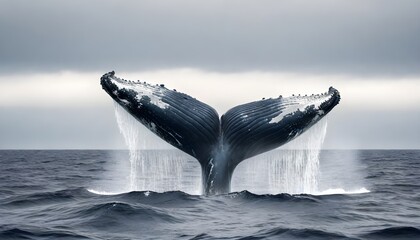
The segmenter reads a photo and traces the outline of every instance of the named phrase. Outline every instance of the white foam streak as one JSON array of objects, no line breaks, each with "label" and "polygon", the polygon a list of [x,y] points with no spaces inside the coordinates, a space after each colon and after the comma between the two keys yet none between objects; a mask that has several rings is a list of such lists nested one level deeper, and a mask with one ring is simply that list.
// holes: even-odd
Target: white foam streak
[{"label": "white foam streak", "polygon": [[101,195],[117,195],[122,194],[127,192],[113,192],[105,191],[90,189],[88,189],[86,190],[94,194]]},{"label": "white foam streak", "polygon": [[341,188],[336,188],[324,190],[319,192],[313,193],[313,195],[326,195],[343,194],[358,194],[367,193],[371,192],[367,189],[363,187],[363,188],[351,190],[345,190]]}]

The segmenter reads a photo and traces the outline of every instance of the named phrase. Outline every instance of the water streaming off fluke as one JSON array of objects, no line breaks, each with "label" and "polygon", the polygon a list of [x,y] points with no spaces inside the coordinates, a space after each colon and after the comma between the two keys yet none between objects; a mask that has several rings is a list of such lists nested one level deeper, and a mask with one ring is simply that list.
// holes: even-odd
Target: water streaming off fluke
[{"label": "water streaming off fluke", "polygon": [[[320,150],[326,134],[327,120],[323,119],[302,135],[278,150],[268,152],[242,162],[235,170],[232,181],[232,191],[247,190],[256,193],[310,193],[314,194],[318,192],[319,158]],[[115,114],[120,131],[124,138],[128,148],[130,165],[128,183],[129,191],[145,191],[150,190],[160,192],[175,190],[181,190],[193,194],[201,194],[201,175],[200,168],[195,159],[176,149],[169,151],[151,151],[152,146],[146,143],[151,136],[142,137],[143,133],[148,130],[117,103],[115,103]]]},{"label": "water streaming off fluke", "polygon": [[325,118],[297,138],[283,146],[278,150],[268,152],[244,161],[238,166],[234,173],[232,181],[232,191],[248,190],[254,193],[262,194],[271,193],[269,194],[286,193],[294,194],[299,193],[306,193],[313,194],[318,192],[319,164],[319,158],[321,149],[327,130],[327,119]]},{"label": "water streaming off fluke", "polygon": [[121,133],[124,137],[126,143],[129,150],[130,171],[129,184],[129,191],[146,191],[150,190],[160,192],[179,190],[192,194],[201,194],[201,177],[200,166],[196,160],[184,153],[176,149],[170,150],[150,150],[161,146],[152,146],[146,142],[151,137],[156,137],[147,134],[143,135],[144,132],[148,130],[125,110],[119,104],[115,103],[115,113],[118,125]]},{"label": "water streaming off fluke", "polygon": [[130,153],[129,162],[130,160],[130,190],[133,191],[139,190],[137,184],[137,168],[138,162],[142,156],[138,150],[140,137],[139,122],[135,119],[125,110],[121,107],[118,103],[114,102],[115,110],[115,114],[118,126],[120,131],[123,136]]}]

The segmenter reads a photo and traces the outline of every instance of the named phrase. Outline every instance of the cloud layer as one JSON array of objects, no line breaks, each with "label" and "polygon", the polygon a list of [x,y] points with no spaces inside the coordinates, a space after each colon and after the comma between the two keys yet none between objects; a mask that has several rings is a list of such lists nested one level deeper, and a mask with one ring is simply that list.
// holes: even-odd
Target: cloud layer
[{"label": "cloud layer", "polygon": [[186,67],[218,71],[279,71],[387,75],[420,75],[420,13],[420,2],[415,0],[333,1],[329,0],[315,1],[205,1],[85,1],[79,0],[68,2],[47,0],[36,1],[4,0],[0,12],[0,72],[66,70],[106,71],[112,69],[135,71]]},{"label": "cloud layer", "polygon": [[[226,73],[208,72],[191,69],[178,69],[140,72],[117,72],[117,75],[127,79],[146,81],[150,83],[164,83],[166,87],[173,88],[186,93],[214,107],[221,115],[234,106],[266,97],[289,96],[293,94],[308,94],[325,92],[329,86],[335,86],[341,93],[342,99],[340,103],[329,115],[329,125],[325,148],[420,148],[420,110],[418,106],[420,99],[420,85],[417,80],[400,78],[383,80],[377,79],[354,78],[326,75],[289,74],[274,72],[254,72]],[[112,100],[101,88],[99,83],[100,73],[63,72],[57,73],[6,75],[0,76],[0,133],[0,148],[125,148],[124,142],[118,130],[114,115]],[[155,149],[161,144],[143,127],[143,138],[145,145]]]},{"label": "cloud layer", "polygon": [[[352,77],[336,75],[322,75],[270,72],[250,72],[228,73],[210,72],[193,69],[177,69],[163,70],[135,72],[117,72],[116,74],[126,79],[146,81],[153,84],[163,83],[169,88],[184,92],[209,104],[218,110],[220,115],[230,108],[243,103],[257,100],[263,98],[277,97],[278,95],[289,96],[293,94],[316,94],[326,92],[331,85],[337,88],[343,97],[341,104],[345,109],[374,110],[407,110],[418,109],[420,87],[419,80],[415,78],[398,78],[390,79],[372,78]],[[99,78],[104,73],[94,72],[84,73],[67,71],[56,73],[0,75],[0,107],[32,107],[36,108],[65,107],[108,106],[110,98],[103,92],[99,83]]]}]

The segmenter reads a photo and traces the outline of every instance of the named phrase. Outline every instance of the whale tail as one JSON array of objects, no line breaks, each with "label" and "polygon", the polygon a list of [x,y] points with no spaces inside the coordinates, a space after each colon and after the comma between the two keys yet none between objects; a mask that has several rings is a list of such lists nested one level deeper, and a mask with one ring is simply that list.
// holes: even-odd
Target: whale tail
[{"label": "whale tail", "polygon": [[101,83],[104,90],[118,103],[134,117],[149,129],[161,138],[172,145],[197,159],[202,167],[203,189],[205,194],[229,193],[230,189],[230,180],[235,167],[243,160],[278,147],[298,136],[322,118],[339,102],[340,98],[338,91],[331,87],[326,94],[298,97],[266,99],[245,104],[232,108],[219,119],[218,113],[210,106],[186,94],[167,89],[164,85],[157,85],[153,86],[144,82],[138,82],[129,81],[116,77],[113,71],[102,76]]}]

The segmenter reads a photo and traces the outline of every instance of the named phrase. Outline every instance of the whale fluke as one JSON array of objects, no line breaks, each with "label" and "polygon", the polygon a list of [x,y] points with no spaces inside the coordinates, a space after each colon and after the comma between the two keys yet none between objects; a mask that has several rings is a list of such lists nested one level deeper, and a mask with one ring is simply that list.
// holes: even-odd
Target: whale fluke
[{"label": "whale fluke", "polygon": [[197,159],[202,164],[206,164],[214,149],[218,142],[220,129],[219,117],[216,111],[211,107],[185,94],[167,89],[160,85],[154,86],[143,83],[137,83],[133,84],[117,77],[111,72],[104,75],[101,79],[101,83],[104,89],[113,99],[150,130],[167,142]]},{"label": "whale fluke", "polygon": [[339,103],[340,97],[339,93],[336,89],[330,88],[328,97],[320,98],[313,96],[298,99],[292,98],[284,98],[268,99],[249,103],[237,106],[231,109],[221,117],[221,126],[223,134],[223,144],[227,146],[232,163],[234,167],[243,160],[273,149],[277,148],[298,136],[314,124],[330,111],[333,107]]},{"label": "whale fluke", "polygon": [[205,194],[229,193],[230,189],[230,180],[235,167],[243,160],[276,148],[284,144],[298,136],[317,122],[337,105],[340,100],[340,93],[331,86],[326,94],[307,96],[269,98],[237,106],[229,110],[219,119],[218,113],[210,106],[186,94],[167,89],[163,84],[154,86],[145,83],[127,81],[115,76],[115,72],[108,72],[101,77],[101,84],[104,90],[118,103],[134,117],[153,132],[167,142],[197,159],[202,167],[203,190]]}]

